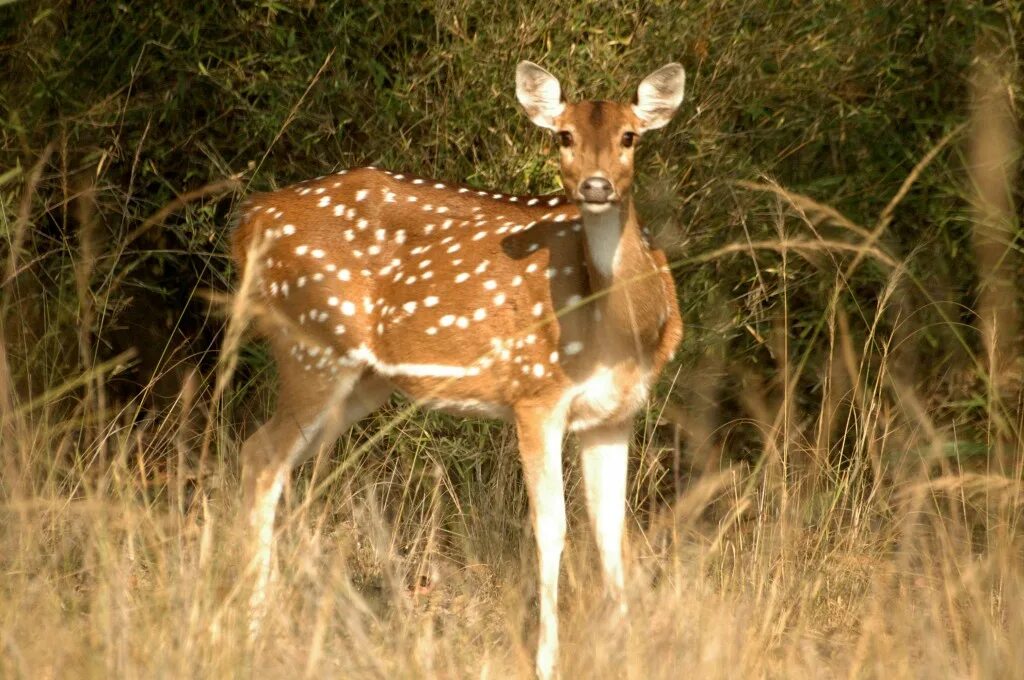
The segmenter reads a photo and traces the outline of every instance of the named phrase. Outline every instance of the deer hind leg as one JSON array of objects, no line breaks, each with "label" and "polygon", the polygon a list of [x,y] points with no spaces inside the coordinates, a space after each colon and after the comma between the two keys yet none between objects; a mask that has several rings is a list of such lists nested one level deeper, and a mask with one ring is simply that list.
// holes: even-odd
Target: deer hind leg
[{"label": "deer hind leg", "polygon": [[558,646],[558,585],[561,555],[563,551],[566,529],[562,466],[562,441],[565,424],[559,419],[553,418],[549,409],[530,409],[516,414],[519,449],[530,503],[532,523],[538,554],[540,617],[536,663],[536,673],[540,680],[548,680],[557,676]]},{"label": "deer hind leg", "polygon": [[605,426],[581,432],[579,436],[582,468],[588,512],[598,548],[606,590],[618,606],[620,613],[626,614],[626,602],[624,591],[623,535],[626,501],[626,490],[628,459],[628,445],[632,429],[631,422]]},{"label": "deer hind leg", "polygon": [[251,568],[253,572],[253,586],[250,598],[250,633],[254,638],[259,632],[265,611],[273,567],[274,539],[274,525],[278,503],[292,468],[323,445],[330,444],[351,424],[379,407],[389,396],[393,389],[388,382],[372,374],[361,376],[362,369],[354,368],[332,378],[332,383],[324,383],[315,377],[299,383],[282,380],[277,409],[271,419],[245,441],[242,447],[245,511],[249,525]]}]

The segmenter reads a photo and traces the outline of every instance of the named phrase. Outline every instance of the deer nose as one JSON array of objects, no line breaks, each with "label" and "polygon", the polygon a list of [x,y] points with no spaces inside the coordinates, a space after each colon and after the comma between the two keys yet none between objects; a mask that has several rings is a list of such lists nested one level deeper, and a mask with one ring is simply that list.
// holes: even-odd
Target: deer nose
[{"label": "deer nose", "polygon": [[593,203],[605,203],[611,200],[614,192],[612,185],[608,180],[602,177],[593,176],[583,181],[580,187],[580,194],[584,202]]}]

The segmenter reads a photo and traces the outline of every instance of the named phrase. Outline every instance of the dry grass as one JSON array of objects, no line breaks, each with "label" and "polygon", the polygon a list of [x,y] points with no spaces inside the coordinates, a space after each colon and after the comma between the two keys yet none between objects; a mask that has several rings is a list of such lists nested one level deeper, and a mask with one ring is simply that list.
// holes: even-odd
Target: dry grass
[{"label": "dry grass", "polygon": [[[163,434],[87,412],[59,421],[43,409],[15,414],[16,438],[5,438],[5,497],[1,535],[0,631],[5,677],[295,677],[528,677],[531,666],[532,554],[510,442],[492,428],[479,438],[480,451],[455,450],[414,421],[394,422],[393,455],[364,459],[324,487],[319,484],[339,461],[323,455],[305,468],[291,491],[280,535],[279,570],[265,636],[254,651],[248,647],[245,625],[245,564],[239,549],[237,486],[230,444],[196,483],[177,483],[183,469],[152,467],[156,449],[172,444],[177,424]],[[563,608],[564,677],[677,677],[682,670],[704,677],[1010,677],[1023,668],[1019,640],[1024,628],[1019,475],[963,467],[947,431],[917,418],[890,382],[884,364],[877,380],[854,387],[863,398],[849,409],[857,436],[850,462],[823,470],[813,462],[826,454],[788,434],[786,426],[765,423],[766,455],[754,468],[736,467],[695,479],[678,502],[641,525],[632,521],[629,628],[611,630],[602,610],[575,475],[570,475],[573,517]],[[484,454],[506,461],[466,489],[445,471],[446,460],[467,463]],[[345,442],[346,461],[366,451],[362,431]],[[656,450],[647,447],[638,458],[639,487]],[[1015,439],[1010,460],[1018,473],[1024,453]],[[65,451],[80,451],[68,467]],[[421,593],[421,577],[434,587]]]}]

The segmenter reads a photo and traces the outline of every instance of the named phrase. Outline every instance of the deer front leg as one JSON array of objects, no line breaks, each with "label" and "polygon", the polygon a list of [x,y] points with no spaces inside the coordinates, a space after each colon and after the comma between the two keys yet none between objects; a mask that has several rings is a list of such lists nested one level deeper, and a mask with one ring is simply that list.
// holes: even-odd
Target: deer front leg
[{"label": "deer front leg", "polygon": [[562,468],[562,440],[565,426],[561,418],[552,417],[551,410],[538,408],[519,411],[516,415],[520,456],[530,503],[532,523],[538,554],[540,620],[536,658],[536,674],[540,680],[547,680],[557,677],[558,645],[558,585],[561,555],[563,551],[566,529]]},{"label": "deer front leg", "polygon": [[626,601],[624,591],[623,538],[628,460],[628,445],[632,428],[628,421],[621,424],[600,427],[579,433],[582,467],[589,518],[594,532],[600,557],[605,587],[618,606],[621,614],[626,614]]}]

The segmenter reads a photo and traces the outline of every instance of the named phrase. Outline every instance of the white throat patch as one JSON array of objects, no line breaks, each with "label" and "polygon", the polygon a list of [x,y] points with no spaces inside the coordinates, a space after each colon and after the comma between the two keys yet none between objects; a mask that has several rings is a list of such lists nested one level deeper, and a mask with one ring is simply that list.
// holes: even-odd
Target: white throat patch
[{"label": "white throat patch", "polygon": [[601,275],[610,278],[613,272],[615,259],[623,229],[620,210],[616,209],[597,212],[588,212],[585,208],[580,211],[591,259],[593,264]]}]

